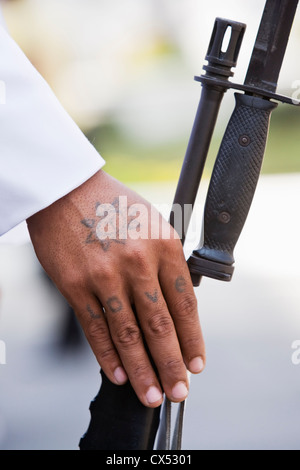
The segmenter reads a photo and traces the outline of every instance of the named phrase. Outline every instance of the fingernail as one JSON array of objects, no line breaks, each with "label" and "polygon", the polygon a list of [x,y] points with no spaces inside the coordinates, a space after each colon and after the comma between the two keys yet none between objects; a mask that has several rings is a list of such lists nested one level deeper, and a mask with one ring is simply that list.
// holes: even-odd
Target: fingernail
[{"label": "fingernail", "polygon": [[186,386],[183,382],[179,382],[173,387],[172,392],[172,397],[177,400],[180,400],[185,399],[188,394],[188,390]]},{"label": "fingernail", "polygon": [[189,371],[196,374],[196,373],[200,373],[203,369],[204,367],[204,363],[202,358],[200,357],[196,357],[192,359],[189,364]]},{"label": "fingernail", "polygon": [[128,378],[126,373],[122,367],[117,367],[114,372],[114,376],[118,384],[124,384],[127,380]]},{"label": "fingernail", "polygon": [[146,394],[146,398],[149,404],[152,404],[162,399],[162,394],[158,388],[154,386],[151,386],[148,390]]}]

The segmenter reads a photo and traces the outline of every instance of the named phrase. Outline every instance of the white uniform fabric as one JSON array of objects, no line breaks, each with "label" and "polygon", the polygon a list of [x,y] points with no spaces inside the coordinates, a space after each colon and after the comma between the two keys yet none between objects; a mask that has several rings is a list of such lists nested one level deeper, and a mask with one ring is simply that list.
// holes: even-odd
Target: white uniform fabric
[{"label": "white uniform fabric", "polygon": [[36,70],[3,26],[0,25],[0,182],[0,236],[33,214],[46,207],[83,183],[99,170],[105,164],[103,159],[63,108],[46,82]]}]

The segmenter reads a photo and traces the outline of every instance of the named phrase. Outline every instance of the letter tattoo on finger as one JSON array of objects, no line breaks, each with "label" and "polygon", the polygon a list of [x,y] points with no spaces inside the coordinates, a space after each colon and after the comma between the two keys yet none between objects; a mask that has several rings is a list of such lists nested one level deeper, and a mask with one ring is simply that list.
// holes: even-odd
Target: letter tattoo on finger
[{"label": "letter tattoo on finger", "polygon": [[97,319],[101,318],[101,314],[100,313],[98,314],[94,312],[94,311],[89,304],[86,307],[89,314],[92,319]]},{"label": "letter tattoo on finger", "polygon": [[153,303],[157,303],[158,299],[158,292],[156,288],[155,290],[152,294],[149,292],[145,292],[146,297]]},{"label": "letter tattoo on finger", "polygon": [[186,285],[186,281],[184,277],[182,276],[178,276],[176,279],[175,283],[175,287],[177,291],[177,292],[182,293],[186,292],[185,291]]},{"label": "letter tattoo on finger", "polygon": [[123,308],[123,305],[119,298],[117,296],[113,296],[109,298],[108,298],[106,302],[109,308],[112,313],[116,313],[120,312]]}]

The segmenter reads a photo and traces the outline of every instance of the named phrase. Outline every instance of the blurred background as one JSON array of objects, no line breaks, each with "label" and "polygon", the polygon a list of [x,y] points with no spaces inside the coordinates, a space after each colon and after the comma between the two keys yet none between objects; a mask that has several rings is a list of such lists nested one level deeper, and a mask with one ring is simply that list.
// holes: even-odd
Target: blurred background
[{"label": "blurred background", "polygon": [[[49,84],[63,105],[107,162],[105,170],[156,204],[171,204],[200,96],[202,86],[193,80],[194,74],[200,76],[215,18],[219,16],[247,23],[247,28],[234,79],[243,83],[265,0],[238,1],[160,0],[9,0],[1,2],[4,18],[13,37]],[[208,358],[207,369],[201,376],[193,377],[187,407],[184,441],[184,449],[300,449],[300,366],[292,363],[292,343],[300,338],[299,291],[299,204],[300,198],[299,109],[281,104],[273,115],[263,170],[250,214],[236,250],[236,270],[231,284],[204,279],[197,291],[200,315],[206,339]],[[2,237],[0,248],[0,339],[6,343],[6,365],[0,365],[0,449],[75,449],[89,422],[88,404],[98,391],[100,383],[99,368],[64,301],[43,273],[36,259],[23,225]],[[229,91],[225,96],[200,189],[194,217],[185,248],[187,255],[198,242],[201,218],[209,176],[220,141],[234,105],[233,92]],[[300,73],[298,57],[300,40],[300,16],[298,11],[280,77],[278,93],[300,98]]]}]

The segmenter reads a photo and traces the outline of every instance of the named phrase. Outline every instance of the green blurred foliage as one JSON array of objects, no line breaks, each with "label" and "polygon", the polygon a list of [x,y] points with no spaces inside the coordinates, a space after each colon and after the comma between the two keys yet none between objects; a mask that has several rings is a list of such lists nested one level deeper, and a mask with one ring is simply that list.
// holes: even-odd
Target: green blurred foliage
[{"label": "green blurred foliage", "polygon": [[[105,170],[116,178],[125,183],[132,182],[173,181],[178,180],[188,141],[189,136],[184,140],[170,142],[158,145],[144,145],[140,142],[128,139],[112,122],[89,131],[86,135],[106,161]],[[295,107],[281,104],[272,114],[268,143],[262,169],[263,174],[300,172],[300,109]],[[214,162],[222,136],[217,134],[213,137],[203,177],[208,177],[211,173]]]},{"label": "green blurred foliage", "polygon": [[105,171],[124,183],[132,182],[155,181],[173,181],[178,179],[182,162],[184,155],[186,146],[186,142],[176,142],[176,141],[154,146],[144,145],[141,142],[128,139],[119,129],[112,124],[107,124],[86,133],[88,138],[96,148],[106,161]]},{"label": "green blurred foliage", "polygon": [[300,171],[300,108],[285,104],[280,104],[271,117],[271,122],[268,142],[262,171],[265,173],[292,173]]}]

